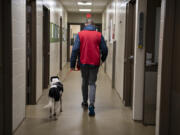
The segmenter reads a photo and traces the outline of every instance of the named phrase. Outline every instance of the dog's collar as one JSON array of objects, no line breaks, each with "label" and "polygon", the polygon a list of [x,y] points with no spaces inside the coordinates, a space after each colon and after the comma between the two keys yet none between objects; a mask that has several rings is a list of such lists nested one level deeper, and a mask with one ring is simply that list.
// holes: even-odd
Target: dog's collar
[{"label": "dog's collar", "polygon": [[57,86],[56,85],[52,85],[51,88],[57,88]]}]

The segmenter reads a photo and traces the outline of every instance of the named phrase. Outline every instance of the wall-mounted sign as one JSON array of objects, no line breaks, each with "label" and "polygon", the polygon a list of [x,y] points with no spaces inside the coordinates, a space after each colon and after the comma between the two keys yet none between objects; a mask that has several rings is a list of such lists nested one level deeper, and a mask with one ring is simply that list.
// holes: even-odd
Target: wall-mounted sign
[{"label": "wall-mounted sign", "polygon": [[53,42],[59,42],[60,40],[60,31],[59,33],[60,27],[59,26],[53,23],[50,23],[50,40],[51,44]]}]

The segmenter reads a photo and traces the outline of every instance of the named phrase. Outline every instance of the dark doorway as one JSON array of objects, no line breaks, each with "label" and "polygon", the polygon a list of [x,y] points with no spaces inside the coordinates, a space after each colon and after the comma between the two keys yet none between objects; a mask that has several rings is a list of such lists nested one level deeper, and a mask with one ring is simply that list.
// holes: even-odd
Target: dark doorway
[{"label": "dark doorway", "polygon": [[157,87],[157,77],[158,69],[159,43],[160,22],[160,21],[161,1],[162,0],[158,0],[154,1],[147,1],[147,15],[146,34],[146,41],[145,56],[145,60],[144,85],[144,92],[143,111],[143,123],[146,125],[155,125],[156,115],[156,107]]},{"label": "dark doorway", "polygon": [[174,40],[172,46],[173,51],[172,60],[172,78],[171,97],[170,96],[171,101],[170,110],[171,108],[170,115],[170,135],[180,135],[180,61],[179,63],[180,57],[180,2],[179,0],[175,0],[175,12],[174,19],[175,17],[174,30]]},{"label": "dark doorway", "polygon": [[44,89],[48,88],[49,82],[50,65],[50,10],[44,6],[43,7],[43,89]]},{"label": "dark doorway", "polygon": [[3,23],[2,19],[3,21],[2,15],[3,17],[2,13],[3,9],[2,10],[3,6],[2,1],[0,1],[0,120],[1,118],[0,125],[0,134],[4,134],[3,130],[4,130],[3,128],[4,124],[3,120],[4,116],[3,112],[4,108],[3,105],[4,107],[3,100],[3,56],[2,52],[3,54],[3,49],[2,44],[3,46],[2,38],[3,40],[2,34],[3,32],[2,27]]},{"label": "dark doorway", "polygon": [[[104,73],[107,73],[107,61],[105,61],[104,64]],[[106,44],[107,46],[107,40],[105,40]]]},{"label": "dark doorway", "polygon": [[3,135],[11,135],[12,133],[12,79],[13,81],[12,76],[12,25],[11,2],[13,1],[9,0],[1,0],[0,3],[0,134]]},{"label": "dark doorway", "polygon": [[113,49],[112,62],[112,88],[115,88],[115,79],[116,75],[115,77],[116,67],[115,69],[116,65],[116,41],[114,41],[113,44]]},{"label": "dark doorway", "polygon": [[62,59],[63,55],[62,57],[62,52],[63,38],[63,34],[62,21],[62,15],[60,18],[60,70],[62,70]]},{"label": "dark doorway", "polygon": [[36,104],[36,1],[32,0],[28,0],[26,4],[26,104]]},{"label": "dark doorway", "polygon": [[124,97],[124,102],[125,106],[132,106],[133,92],[133,79],[134,61],[134,53],[135,29],[135,5],[136,7],[135,3],[137,3],[133,0],[127,4],[126,11],[126,31],[125,48],[125,54],[124,59],[125,57],[124,68]]},{"label": "dark doorway", "polygon": [[98,32],[102,32],[102,24],[95,24],[96,28]]},{"label": "dark doorway", "polygon": [[[178,0],[164,0],[166,1],[162,1],[162,5],[161,22],[161,28],[160,33],[162,41],[160,45],[160,49],[159,54],[160,52],[159,65],[159,71],[158,76],[159,80],[158,85],[158,98],[159,105],[157,106],[158,112],[157,110],[158,117],[157,121],[158,127],[157,126],[158,135],[179,135],[179,121],[180,123],[179,112],[180,99],[179,92],[179,82],[177,82],[179,78],[179,64],[179,45],[177,44],[179,41],[178,37],[179,39],[180,26],[178,21],[179,19],[179,12],[180,6]],[[173,95],[176,93],[178,95]]]},{"label": "dark doorway", "polygon": [[70,26],[71,25],[67,24],[67,62],[70,62],[70,56],[71,58],[70,53],[70,41],[71,43],[70,38]]},{"label": "dark doorway", "polygon": [[83,22],[81,25],[80,23],[81,29],[81,31],[84,29],[85,25]]}]

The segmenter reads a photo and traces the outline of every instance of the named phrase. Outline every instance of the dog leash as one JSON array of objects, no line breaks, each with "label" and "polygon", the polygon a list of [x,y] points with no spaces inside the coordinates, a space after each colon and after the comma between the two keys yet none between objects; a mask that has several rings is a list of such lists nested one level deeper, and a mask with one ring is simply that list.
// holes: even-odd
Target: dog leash
[{"label": "dog leash", "polygon": [[63,78],[63,83],[65,81],[72,71],[81,71],[79,69],[73,70],[70,69],[67,73],[64,79]]}]

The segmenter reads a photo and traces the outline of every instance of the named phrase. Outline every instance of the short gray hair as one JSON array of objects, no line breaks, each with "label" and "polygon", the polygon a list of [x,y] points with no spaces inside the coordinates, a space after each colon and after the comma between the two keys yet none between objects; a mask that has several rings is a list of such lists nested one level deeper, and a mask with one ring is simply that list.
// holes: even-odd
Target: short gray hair
[{"label": "short gray hair", "polygon": [[86,24],[90,25],[91,23],[93,26],[94,23],[92,19],[86,19]]}]

